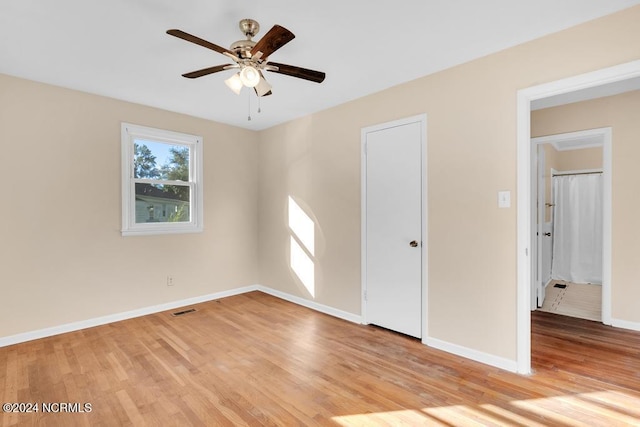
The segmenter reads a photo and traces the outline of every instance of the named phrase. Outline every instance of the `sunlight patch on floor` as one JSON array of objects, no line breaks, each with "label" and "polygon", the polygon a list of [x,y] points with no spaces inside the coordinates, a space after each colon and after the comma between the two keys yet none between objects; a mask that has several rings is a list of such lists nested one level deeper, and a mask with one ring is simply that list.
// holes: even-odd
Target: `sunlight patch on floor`
[{"label": "sunlight patch on floor", "polygon": [[[514,408],[500,406],[493,404],[467,405],[455,405],[393,411],[336,416],[331,419],[340,426],[364,426],[385,425],[404,426],[427,425],[525,425],[533,427],[549,425],[584,426],[586,419],[600,425],[609,421],[616,425],[640,425],[640,396],[617,391],[601,391],[595,392],[513,401],[506,404]],[[536,421],[543,417],[545,422]],[[530,418],[528,414],[536,415]],[[619,402],[626,402],[622,406]]]},{"label": "sunlight patch on floor", "polygon": [[[638,425],[640,413],[640,396],[632,396],[613,391],[597,392],[558,396],[536,399],[532,399],[510,402],[517,408],[536,412],[559,424],[570,425],[585,425],[574,420],[578,415],[591,417],[604,420],[608,419],[615,420],[617,424],[624,423],[623,425]],[[608,396],[615,394],[618,401],[623,397],[629,396],[633,402],[632,406],[617,407]],[[633,412],[636,415],[630,416]],[[558,412],[562,408],[562,413]]]},{"label": "sunlight patch on floor", "polygon": [[349,415],[332,417],[332,421],[342,426],[375,426],[382,425],[405,426],[430,425],[434,425],[434,420],[427,415],[418,410],[401,410],[395,411]]}]

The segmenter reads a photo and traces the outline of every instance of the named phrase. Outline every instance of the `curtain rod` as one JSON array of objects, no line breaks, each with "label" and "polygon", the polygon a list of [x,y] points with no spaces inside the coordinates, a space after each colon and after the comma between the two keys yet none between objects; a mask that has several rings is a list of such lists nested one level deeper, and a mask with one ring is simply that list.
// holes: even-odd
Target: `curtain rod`
[{"label": "curtain rod", "polygon": [[600,171],[594,171],[592,172],[582,172],[570,173],[572,172],[566,173],[557,173],[552,175],[553,177],[558,176],[565,176],[578,175],[597,174],[601,174],[604,172]]}]

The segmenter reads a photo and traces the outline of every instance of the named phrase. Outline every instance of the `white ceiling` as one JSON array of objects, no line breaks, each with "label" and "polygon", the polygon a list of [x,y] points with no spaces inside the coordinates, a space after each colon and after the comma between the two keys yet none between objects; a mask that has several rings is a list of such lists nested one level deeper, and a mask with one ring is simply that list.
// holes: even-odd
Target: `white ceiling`
[{"label": "white ceiling", "polygon": [[[345,102],[637,4],[640,0],[484,0],[402,0],[327,0],[314,2],[235,0],[56,0],[14,0],[0,2],[0,73],[16,76],[196,116],[250,129],[259,130]],[[269,57],[274,61],[326,72],[327,78],[322,85],[273,73],[265,75],[273,87],[274,94],[261,100],[261,114],[256,113],[257,97],[247,89],[238,97],[226,87],[223,81],[234,72],[228,71],[192,80],[181,77],[182,73],[229,62],[223,55],[167,35],[166,29],[177,28],[225,47],[244,37],[238,29],[238,21],[243,18],[254,18],[262,25],[256,41],[277,23],[293,31],[297,38]],[[252,105],[252,120],[248,122],[249,101]]]}]

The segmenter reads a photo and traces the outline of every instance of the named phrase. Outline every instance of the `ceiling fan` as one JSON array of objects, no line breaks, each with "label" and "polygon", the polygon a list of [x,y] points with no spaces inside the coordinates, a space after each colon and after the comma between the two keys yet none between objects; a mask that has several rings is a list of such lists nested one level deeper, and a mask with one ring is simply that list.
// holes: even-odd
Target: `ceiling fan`
[{"label": "ceiling fan", "polygon": [[166,30],[168,34],[215,51],[229,57],[234,63],[214,66],[182,74],[185,78],[197,78],[225,70],[234,69],[240,70],[231,77],[225,81],[226,85],[238,95],[244,86],[254,89],[258,97],[272,95],[271,86],[264,77],[263,71],[268,71],[299,78],[319,83],[325,79],[325,73],[290,65],[268,61],[269,56],[296,37],[293,33],[280,25],[274,25],[257,43],[251,39],[259,32],[260,27],[257,21],[250,19],[242,19],[239,23],[240,30],[245,34],[247,40],[240,40],[232,43],[229,50],[178,29]]}]

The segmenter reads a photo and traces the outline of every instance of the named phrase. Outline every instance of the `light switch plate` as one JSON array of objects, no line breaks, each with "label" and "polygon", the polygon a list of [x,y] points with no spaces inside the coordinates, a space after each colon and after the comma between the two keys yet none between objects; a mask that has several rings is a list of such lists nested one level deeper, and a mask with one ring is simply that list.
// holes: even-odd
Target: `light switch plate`
[{"label": "light switch plate", "polygon": [[510,208],[511,204],[510,191],[499,191],[498,194],[498,207],[501,208]]}]

